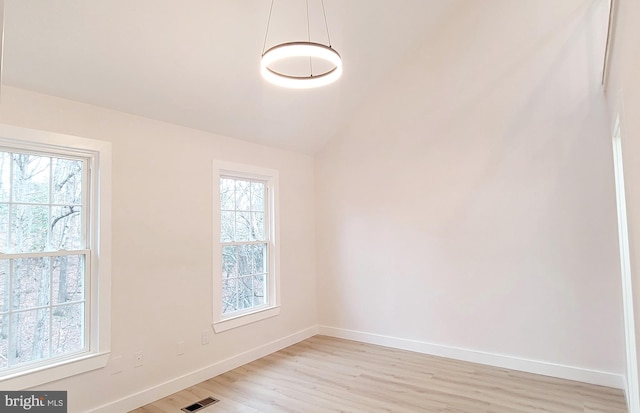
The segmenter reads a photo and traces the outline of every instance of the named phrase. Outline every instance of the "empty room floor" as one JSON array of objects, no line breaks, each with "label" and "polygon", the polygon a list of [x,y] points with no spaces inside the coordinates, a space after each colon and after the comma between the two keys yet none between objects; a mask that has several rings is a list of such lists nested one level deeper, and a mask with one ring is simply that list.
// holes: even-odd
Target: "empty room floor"
[{"label": "empty room floor", "polygon": [[316,336],[135,410],[130,413],[151,413],[180,412],[182,408],[209,397],[221,400],[197,411],[201,413],[232,412],[246,413],[291,412],[317,413],[324,412],[392,412],[493,413],[548,412],[567,413],[578,412],[627,413],[622,390],[454,360],[323,336]]}]

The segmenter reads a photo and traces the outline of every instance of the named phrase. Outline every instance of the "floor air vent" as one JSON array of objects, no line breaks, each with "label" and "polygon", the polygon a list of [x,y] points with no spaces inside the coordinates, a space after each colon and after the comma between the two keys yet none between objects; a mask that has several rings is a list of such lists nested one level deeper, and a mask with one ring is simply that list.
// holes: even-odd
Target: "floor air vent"
[{"label": "floor air vent", "polygon": [[219,400],[211,397],[208,397],[191,405],[185,407],[181,409],[184,412],[190,413],[192,412],[196,412],[215,403],[219,402]]}]

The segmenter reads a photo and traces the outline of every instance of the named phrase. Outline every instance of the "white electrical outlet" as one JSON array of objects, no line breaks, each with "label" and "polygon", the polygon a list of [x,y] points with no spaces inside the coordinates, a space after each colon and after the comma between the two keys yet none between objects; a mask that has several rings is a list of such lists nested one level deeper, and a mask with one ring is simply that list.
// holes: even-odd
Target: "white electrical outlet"
[{"label": "white electrical outlet", "polygon": [[205,345],[209,344],[209,334],[208,330],[203,330],[201,333],[201,344],[204,345]]},{"label": "white electrical outlet", "polygon": [[140,367],[143,365],[144,359],[144,355],[142,351],[141,351],[134,353],[134,367]]},{"label": "white electrical outlet", "polygon": [[179,356],[184,354],[184,350],[185,344],[183,340],[177,342],[177,355]]}]

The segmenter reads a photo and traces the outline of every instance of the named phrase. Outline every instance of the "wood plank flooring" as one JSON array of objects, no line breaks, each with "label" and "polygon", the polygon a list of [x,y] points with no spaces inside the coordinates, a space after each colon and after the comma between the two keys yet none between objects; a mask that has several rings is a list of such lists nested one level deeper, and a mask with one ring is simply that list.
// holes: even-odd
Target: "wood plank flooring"
[{"label": "wood plank flooring", "polygon": [[406,413],[428,412],[451,413],[521,413],[535,412],[572,413],[626,413],[625,399],[621,390],[420,354],[323,336],[315,336],[302,342],[135,410],[130,413],[173,413],[188,405],[210,396],[221,400],[198,413],[266,413],[295,412],[312,413],[335,412],[372,413],[383,412]]}]

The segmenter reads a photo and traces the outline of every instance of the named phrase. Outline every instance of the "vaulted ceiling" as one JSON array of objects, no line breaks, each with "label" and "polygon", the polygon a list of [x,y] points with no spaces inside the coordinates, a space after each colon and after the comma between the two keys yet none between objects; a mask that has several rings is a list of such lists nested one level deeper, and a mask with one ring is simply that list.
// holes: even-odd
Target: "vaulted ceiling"
[{"label": "vaulted ceiling", "polygon": [[[320,89],[302,90],[282,89],[264,82],[259,73],[259,59],[265,42],[265,30],[271,4],[268,0],[5,0],[4,84],[100,106],[240,139],[312,154],[340,130],[381,80],[412,51],[427,41],[434,41],[439,26],[447,21],[463,1],[443,0],[324,0],[332,45],[343,57],[345,75],[336,83]],[[304,40],[307,35],[306,0],[275,0],[266,48],[283,41]],[[320,0],[308,0],[309,7],[311,40],[326,43]]]}]

